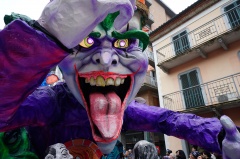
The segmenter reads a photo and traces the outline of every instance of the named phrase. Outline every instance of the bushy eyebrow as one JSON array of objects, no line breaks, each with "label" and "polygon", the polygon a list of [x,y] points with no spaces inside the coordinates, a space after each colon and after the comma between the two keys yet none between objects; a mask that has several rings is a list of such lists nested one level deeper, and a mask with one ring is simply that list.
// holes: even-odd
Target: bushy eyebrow
[{"label": "bushy eyebrow", "polygon": [[147,33],[140,30],[130,30],[124,33],[120,33],[116,31],[113,31],[112,33],[112,37],[113,37],[117,39],[125,39],[136,38],[140,40],[143,44],[143,50],[145,50],[149,43],[149,35]]},{"label": "bushy eyebrow", "polygon": [[102,37],[101,36],[101,33],[99,32],[91,32],[89,35],[89,37],[98,38]]}]

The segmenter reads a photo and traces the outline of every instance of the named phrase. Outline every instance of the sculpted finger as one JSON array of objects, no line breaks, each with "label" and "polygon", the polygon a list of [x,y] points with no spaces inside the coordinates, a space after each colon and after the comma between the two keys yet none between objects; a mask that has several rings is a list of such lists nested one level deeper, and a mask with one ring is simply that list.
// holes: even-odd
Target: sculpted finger
[{"label": "sculpted finger", "polygon": [[226,133],[226,138],[229,140],[236,140],[240,142],[240,135],[237,129],[235,124],[233,122],[229,117],[224,115],[224,117],[223,115],[220,119],[220,121]]},{"label": "sculpted finger", "polygon": [[135,12],[136,8],[137,10],[136,1],[136,0],[130,0],[131,3]]},{"label": "sculpted finger", "polygon": [[125,4],[123,4],[119,6],[118,6],[120,10],[120,14],[117,17],[114,22],[114,26],[116,30],[118,30],[122,28],[122,27],[128,23],[128,22],[132,17],[134,13],[134,7],[129,3]]}]

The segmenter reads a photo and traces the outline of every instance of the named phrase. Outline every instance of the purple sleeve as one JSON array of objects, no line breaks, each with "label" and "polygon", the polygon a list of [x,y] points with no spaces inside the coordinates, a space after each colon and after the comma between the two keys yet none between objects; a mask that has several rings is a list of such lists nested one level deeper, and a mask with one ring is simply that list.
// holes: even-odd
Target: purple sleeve
[{"label": "purple sleeve", "polygon": [[39,86],[47,74],[49,70],[64,58],[68,55],[61,49],[52,41],[50,40],[41,32],[33,29],[24,22],[20,20],[15,20],[4,28],[0,33],[0,83],[1,87],[0,92],[0,124],[6,123],[10,120],[23,102],[27,97],[30,94]]},{"label": "purple sleeve", "polygon": [[51,87],[45,86],[47,87],[42,87],[38,88],[30,95],[27,98],[20,106],[16,112],[11,118],[9,121],[0,123],[0,132],[3,132],[26,126],[42,126],[53,123],[56,120],[60,113],[58,107],[59,107],[57,99],[57,92],[55,92]]},{"label": "purple sleeve", "polygon": [[160,132],[170,136],[174,136],[178,138],[187,140],[190,144],[197,145],[211,152],[222,153],[218,141],[218,133],[222,130],[222,126],[220,122],[217,118],[204,118],[197,116],[193,114],[174,112],[163,108],[158,107],[150,106],[133,101],[128,107],[125,112],[123,129],[126,130],[149,131],[150,132]]}]

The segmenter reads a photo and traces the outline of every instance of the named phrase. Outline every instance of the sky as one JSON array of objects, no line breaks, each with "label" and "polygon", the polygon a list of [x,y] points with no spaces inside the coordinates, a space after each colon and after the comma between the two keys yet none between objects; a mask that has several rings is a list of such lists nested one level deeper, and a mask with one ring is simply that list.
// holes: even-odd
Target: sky
[{"label": "sky", "polygon": [[[3,19],[4,15],[8,14],[9,15],[13,12],[22,14],[26,15],[35,20],[39,18],[44,7],[50,0],[0,0],[0,28],[1,30],[4,26],[4,22]],[[173,10],[176,14],[180,12],[189,6],[193,3],[197,1],[198,0],[162,0],[169,8]]]},{"label": "sky", "polygon": [[198,0],[160,0],[165,4],[174,12],[177,14],[181,12],[181,11],[185,9],[189,6],[197,1]]}]

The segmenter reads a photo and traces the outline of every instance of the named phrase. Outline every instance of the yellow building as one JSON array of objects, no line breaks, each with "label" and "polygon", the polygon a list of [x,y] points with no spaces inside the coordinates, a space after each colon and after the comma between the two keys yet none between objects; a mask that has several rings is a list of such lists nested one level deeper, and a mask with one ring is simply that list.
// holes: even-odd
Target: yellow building
[{"label": "yellow building", "polygon": [[[155,59],[159,98],[160,102],[160,106],[174,111],[187,112],[196,114],[203,117],[218,117],[225,114],[232,118],[236,125],[240,126],[240,49],[240,0],[199,0],[170,20],[159,27],[150,34],[150,38],[152,43]],[[172,149],[174,153],[177,149],[182,149],[189,155],[189,145],[185,141],[169,136],[165,136],[165,140],[166,148]]]}]

